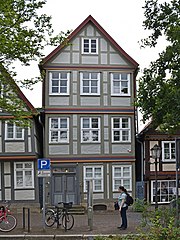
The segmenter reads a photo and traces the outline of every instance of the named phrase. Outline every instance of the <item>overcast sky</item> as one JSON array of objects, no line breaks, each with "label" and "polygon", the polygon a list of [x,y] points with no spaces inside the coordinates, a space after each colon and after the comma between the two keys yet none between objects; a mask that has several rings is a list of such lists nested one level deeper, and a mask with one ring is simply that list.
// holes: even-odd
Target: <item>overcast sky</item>
[{"label": "overcast sky", "polygon": [[[143,8],[145,0],[93,0],[89,1],[81,0],[47,0],[47,5],[43,8],[43,12],[47,14],[52,16],[52,22],[55,33],[59,33],[61,31],[73,30],[80,25],[82,21],[90,15],[92,15],[96,20],[111,36],[133,59],[139,63],[141,70],[149,65],[150,61],[154,60],[158,57],[158,53],[162,51],[165,46],[165,42],[162,40],[156,49],[141,49],[138,41],[147,36],[149,33],[143,29],[144,12]],[[32,104],[36,107],[41,107],[41,84],[37,84],[32,91],[23,90],[26,96]],[[20,71],[19,77],[24,78],[37,76],[39,74],[38,65],[37,61],[36,63],[32,63],[31,67],[30,67],[24,71]],[[46,56],[55,48],[49,47],[43,52]],[[138,78],[140,75],[138,73]]]}]

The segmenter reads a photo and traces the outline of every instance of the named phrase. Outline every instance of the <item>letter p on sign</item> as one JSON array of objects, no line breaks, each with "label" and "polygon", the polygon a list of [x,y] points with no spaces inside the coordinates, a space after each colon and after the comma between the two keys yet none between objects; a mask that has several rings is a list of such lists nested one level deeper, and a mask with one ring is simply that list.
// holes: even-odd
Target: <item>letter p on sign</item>
[{"label": "letter p on sign", "polygon": [[50,159],[38,159],[38,170],[50,170]]}]

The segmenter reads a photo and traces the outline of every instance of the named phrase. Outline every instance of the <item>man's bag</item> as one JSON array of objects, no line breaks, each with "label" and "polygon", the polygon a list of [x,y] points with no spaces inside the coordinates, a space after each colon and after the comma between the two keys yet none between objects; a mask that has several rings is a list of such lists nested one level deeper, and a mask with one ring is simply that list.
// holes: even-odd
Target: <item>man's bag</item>
[{"label": "man's bag", "polygon": [[132,197],[133,196],[130,196],[127,192],[126,200],[127,201],[125,201],[128,206],[131,206],[132,205],[134,201]]},{"label": "man's bag", "polygon": [[115,202],[114,203],[114,208],[115,210],[119,210],[119,205],[117,201]]}]

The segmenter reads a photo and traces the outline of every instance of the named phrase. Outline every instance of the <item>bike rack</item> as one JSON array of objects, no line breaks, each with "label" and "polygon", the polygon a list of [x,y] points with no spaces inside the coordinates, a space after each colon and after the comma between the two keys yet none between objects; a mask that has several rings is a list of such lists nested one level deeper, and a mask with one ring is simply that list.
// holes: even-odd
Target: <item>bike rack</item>
[{"label": "bike rack", "polygon": [[30,231],[30,208],[27,208],[23,207],[23,216],[22,221],[23,225],[23,229],[25,229],[26,225],[26,210],[27,212],[27,228],[29,233]]}]

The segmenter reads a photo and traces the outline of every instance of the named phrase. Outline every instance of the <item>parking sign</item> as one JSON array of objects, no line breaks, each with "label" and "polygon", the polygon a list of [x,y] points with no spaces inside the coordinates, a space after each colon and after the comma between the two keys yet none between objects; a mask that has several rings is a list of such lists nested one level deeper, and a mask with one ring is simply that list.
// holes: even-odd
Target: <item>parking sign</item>
[{"label": "parking sign", "polygon": [[50,170],[50,159],[46,159],[42,158],[43,159],[38,159],[38,170]]}]

